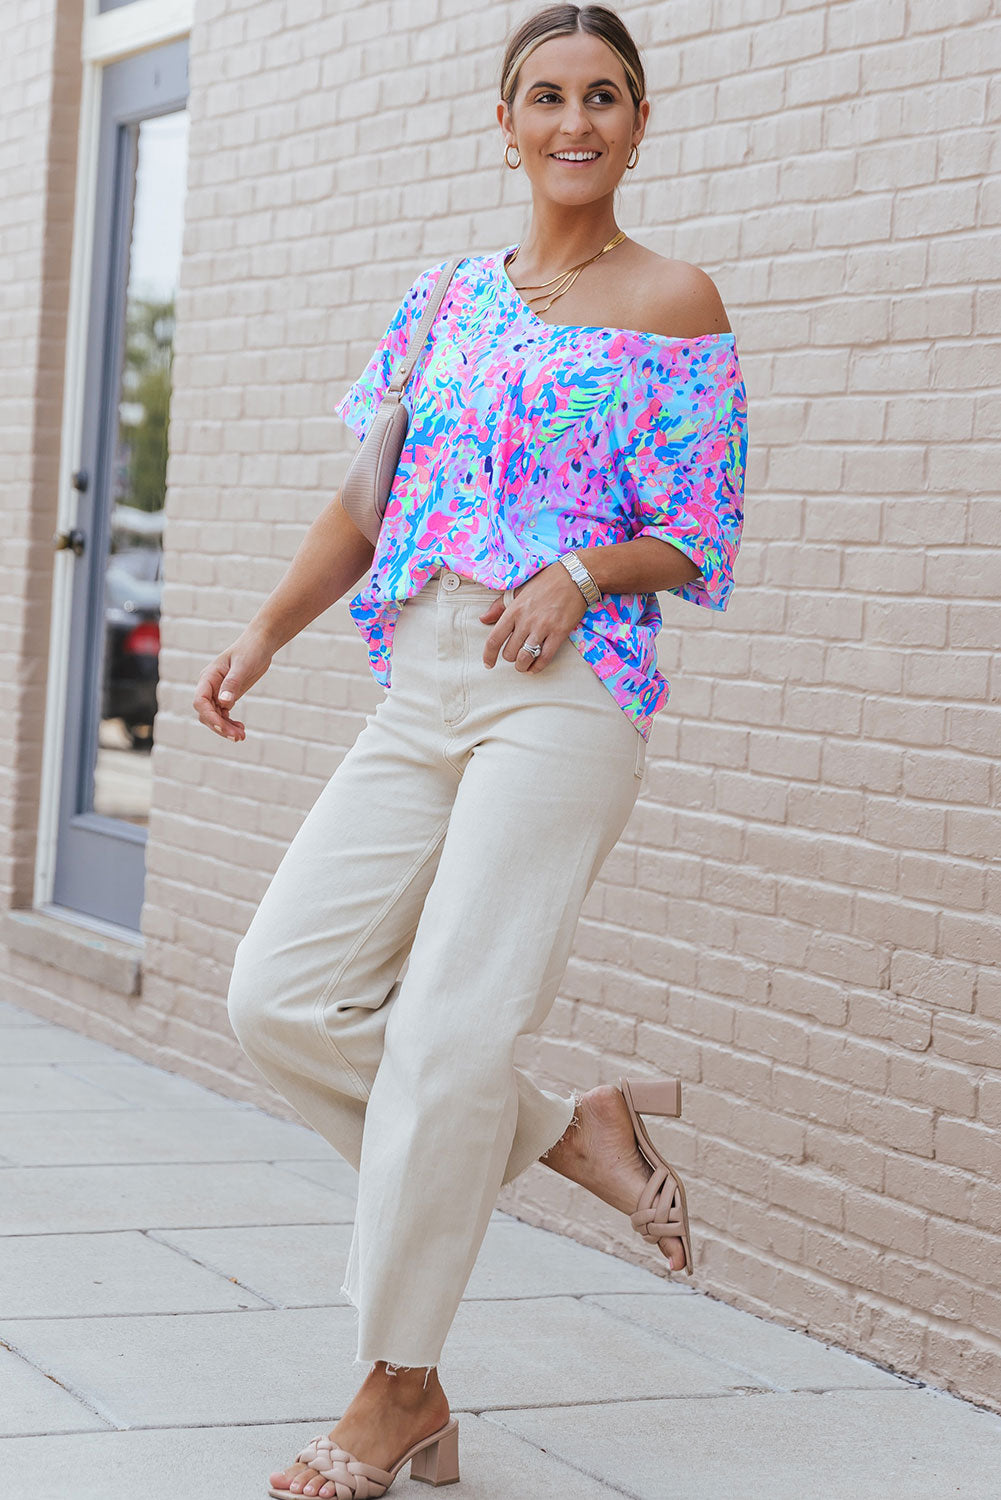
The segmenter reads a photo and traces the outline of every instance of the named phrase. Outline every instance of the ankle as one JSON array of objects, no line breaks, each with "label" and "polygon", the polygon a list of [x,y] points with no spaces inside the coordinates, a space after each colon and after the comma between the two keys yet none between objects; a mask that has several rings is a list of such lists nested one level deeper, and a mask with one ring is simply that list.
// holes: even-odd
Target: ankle
[{"label": "ankle", "polygon": [[416,1402],[441,1390],[436,1366],[423,1366],[413,1367],[395,1364],[390,1361],[378,1360],[373,1362],[366,1380],[377,1385],[381,1392],[391,1394],[394,1399],[403,1403]]},{"label": "ankle", "polygon": [[573,1114],[562,1136],[541,1154],[538,1160],[559,1170],[559,1162],[568,1152],[572,1152],[582,1144],[582,1133],[583,1125],[582,1110],[584,1095],[575,1089],[573,1093],[574,1105]]}]

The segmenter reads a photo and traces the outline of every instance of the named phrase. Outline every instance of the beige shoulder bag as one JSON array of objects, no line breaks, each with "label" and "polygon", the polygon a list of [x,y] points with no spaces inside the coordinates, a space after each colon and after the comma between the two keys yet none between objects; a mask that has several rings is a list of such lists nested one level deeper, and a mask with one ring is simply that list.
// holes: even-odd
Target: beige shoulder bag
[{"label": "beige shoulder bag", "polygon": [[451,258],[443,269],[425,307],[419,324],[412,331],[406,352],[390,382],[361,445],[346,473],[341,490],[342,505],[355,524],[373,544],[377,543],[384,514],[409,425],[409,414],[401,399],[402,394],[454,272],[464,255]]}]

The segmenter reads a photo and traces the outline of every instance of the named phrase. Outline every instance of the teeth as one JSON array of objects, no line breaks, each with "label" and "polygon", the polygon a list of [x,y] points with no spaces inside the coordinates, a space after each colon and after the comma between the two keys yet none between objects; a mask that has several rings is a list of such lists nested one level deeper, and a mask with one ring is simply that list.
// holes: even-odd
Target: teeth
[{"label": "teeth", "polygon": [[556,159],[560,159],[576,161],[589,160],[595,159],[600,153],[592,151],[590,152],[563,152],[553,153]]}]

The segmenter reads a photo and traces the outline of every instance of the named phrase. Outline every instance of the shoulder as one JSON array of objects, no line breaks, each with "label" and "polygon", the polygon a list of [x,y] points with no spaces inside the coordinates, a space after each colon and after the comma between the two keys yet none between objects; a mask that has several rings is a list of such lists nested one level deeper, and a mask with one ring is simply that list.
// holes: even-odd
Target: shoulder
[{"label": "shoulder", "polygon": [[469,255],[461,256],[457,253],[443,257],[420,271],[414,280],[407,294],[407,299],[422,304],[429,299],[444,271],[454,261],[458,263],[454,265],[448,284],[448,290],[478,277],[486,260],[485,256]]},{"label": "shoulder", "polygon": [[649,332],[667,337],[695,338],[701,335],[731,332],[727,313],[716,285],[708,274],[693,264],[664,257],[647,250],[639,266],[645,312],[644,328]]},{"label": "shoulder", "polygon": [[432,265],[426,267],[418,275],[414,284],[433,287],[448,266],[455,262],[452,274],[453,279],[464,277],[479,272],[489,258],[484,254],[461,254],[455,251],[453,254],[441,257]]}]

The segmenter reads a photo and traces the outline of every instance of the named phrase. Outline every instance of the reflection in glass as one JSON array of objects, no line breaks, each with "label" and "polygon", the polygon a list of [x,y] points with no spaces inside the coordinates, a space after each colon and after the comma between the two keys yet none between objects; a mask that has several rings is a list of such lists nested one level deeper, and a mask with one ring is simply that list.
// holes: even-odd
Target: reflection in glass
[{"label": "reflection in glass", "polygon": [[128,127],[134,135],[133,217],[124,315],[125,335],[117,398],[117,428],[109,491],[110,525],[104,596],[104,643],[99,727],[93,801],[95,812],[146,825],[150,804],[150,759],[157,702],[160,606],[163,582],[162,551],[175,302],[180,269],[189,113],[183,110],[148,119]]}]

